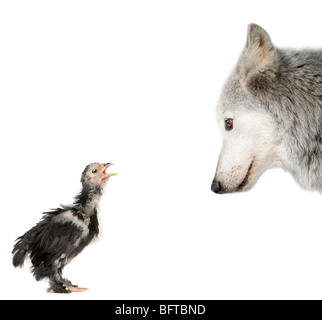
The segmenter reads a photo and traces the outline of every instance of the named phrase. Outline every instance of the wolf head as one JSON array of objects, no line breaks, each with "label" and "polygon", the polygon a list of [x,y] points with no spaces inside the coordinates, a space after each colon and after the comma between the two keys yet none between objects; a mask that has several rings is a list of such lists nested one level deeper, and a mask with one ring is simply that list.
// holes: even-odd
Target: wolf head
[{"label": "wolf head", "polygon": [[263,172],[272,167],[276,166],[279,161],[278,150],[280,146],[279,140],[280,134],[277,129],[276,120],[263,101],[258,96],[266,85],[267,81],[271,81],[275,77],[279,62],[277,51],[273,45],[267,32],[256,24],[248,25],[247,41],[238,63],[224,87],[217,108],[217,119],[222,135],[222,147],[217,166],[216,174],[211,187],[215,193],[228,193],[248,190],[253,187]]},{"label": "wolf head", "polygon": [[211,188],[215,193],[226,193],[250,190],[266,170],[275,167],[280,167],[292,174],[294,178],[303,188],[322,192],[322,50],[307,50],[297,51],[289,49],[281,49],[274,47],[268,33],[258,25],[250,24],[248,28],[246,45],[235,68],[224,86],[217,108],[217,120],[221,130],[223,141],[215,176]]}]

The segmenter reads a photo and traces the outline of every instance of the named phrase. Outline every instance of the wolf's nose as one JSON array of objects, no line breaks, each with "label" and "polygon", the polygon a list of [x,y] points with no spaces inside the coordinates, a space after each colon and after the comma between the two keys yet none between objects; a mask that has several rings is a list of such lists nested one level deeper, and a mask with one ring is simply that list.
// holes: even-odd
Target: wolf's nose
[{"label": "wolf's nose", "polygon": [[211,190],[216,193],[219,194],[217,193],[221,193],[222,187],[221,189],[221,185],[219,181],[213,180],[211,187]]}]

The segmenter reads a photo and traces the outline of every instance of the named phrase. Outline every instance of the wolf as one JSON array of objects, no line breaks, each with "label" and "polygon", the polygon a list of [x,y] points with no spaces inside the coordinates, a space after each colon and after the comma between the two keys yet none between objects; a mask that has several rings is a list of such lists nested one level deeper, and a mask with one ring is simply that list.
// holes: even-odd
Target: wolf
[{"label": "wolf", "polygon": [[281,49],[274,46],[268,33],[261,26],[254,24],[249,24],[247,32],[247,41],[238,61],[224,86],[217,105],[216,114],[222,137],[222,146],[211,188],[214,193],[221,194],[250,190],[267,169],[279,167],[290,173],[302,188],[322,192],[322,50],[306,50]]}]

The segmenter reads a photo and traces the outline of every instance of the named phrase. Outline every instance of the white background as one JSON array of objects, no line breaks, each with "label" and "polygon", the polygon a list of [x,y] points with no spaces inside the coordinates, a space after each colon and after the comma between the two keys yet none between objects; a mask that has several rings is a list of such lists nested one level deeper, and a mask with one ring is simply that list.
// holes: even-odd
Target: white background
[{"label": "white background", "polygon": [[[168,1],[2,1],[0,5],[0,34],[1,234],[1,299],[322,299],[322,226],[321,195],[300,189],[289,174],[277,169],[266,172],[255,187],[247,193],[228,195],[215,195],[210,189],[221,144],[220,132],[215,120],[215,106],[223,84],[245,44],[247,25],[253,21],[266,28],[277,47],[322,47],[321,29],[322,25],[319,1]],[[116,163],[109,170],[120,174],[111,178],[101,203],[101,237],[65,268],[65,276],[78,285],[91,288],[88,292],[69,295],[47,294],[47,281],[36,282],[29,270],[29,262],[21,269],[14,269],[11,262],[11,252],[15,239],[37,223],[43,211],[71,202],[80,188],[80,175],[86,164],[99,161]]]}]

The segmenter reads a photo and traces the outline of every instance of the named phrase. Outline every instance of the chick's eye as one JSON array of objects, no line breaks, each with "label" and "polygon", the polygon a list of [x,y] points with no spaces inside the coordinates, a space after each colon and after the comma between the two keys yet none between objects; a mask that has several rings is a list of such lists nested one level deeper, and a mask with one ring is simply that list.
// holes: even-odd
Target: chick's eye
[{"label": "chick's eye", "polygon": [[233,129],[233,119],[225,119],[225,128],[228,132],[229,131]]},{"label": "chick's eye", "polygon": [[97,169],[93,169],[92,172],[93,173],[97,173]]}]

